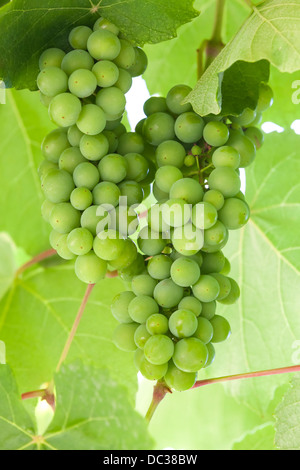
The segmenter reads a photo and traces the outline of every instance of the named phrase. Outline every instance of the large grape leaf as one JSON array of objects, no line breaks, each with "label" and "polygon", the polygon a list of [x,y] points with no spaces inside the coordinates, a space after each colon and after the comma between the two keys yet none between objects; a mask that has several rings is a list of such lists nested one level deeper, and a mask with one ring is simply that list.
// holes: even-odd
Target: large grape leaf
[{"label": "large grape leaf", "polygon": [[238,451],[245,450],[256,450],[254,451],[263,450],[275,450],[274,440],[275,432],[273,423],[269,424],[263,425],[248,433],[240,440],[234,444],[233,449]]},{"label": "large grape leaf", "polygon": [[49,227],[43,220],[41,216],[41,205],[44,200],[37,171],[38,166],[42,159],[41,143],[45,135],[54,128],[49,119],[46,108],[40,103],[38,93],[31,93],[27,91],[17,92],[12,90],[7,92],[6,105],[0,105],[0,183],[2,189],[0,199],[0,225],[1,231],[6,231],[11,235],[17,245],[25,249],[28,253],[33,255],[49,247],[48,237],[49,233]]},{"label": "large grape leaf", "polygon": [[[254,63],[263,59],[268,61],[282,72],[287,72],[291,73],[299,70],[300,48],[299,50],[300,38],[299,22],[300,14],[300,2],[292,0],[267,0],[261,4],[253,7],[253,13],[230,42],[225,47],[202,76],[194,89],[185,100],[192,103],[194,110],[201,115],[206,115],[210,113],[217,114],[222,110],[222,94],[220,90],[224,72],[229,69],[231,65],[238,61]],[[230,112],[236,114],[238,110],[233,102]]]},{"label": "large grape leaf", "polygon": [[275,413],[276,421],[276,429],[275,442],[277,447],[281,450],[300,450],[300,378],[299,374],[294,376],[289,389],[286,393],[282,401],[278,406]]},{"label": "large grape leaf", "polygon": [[[66,341],[87,287],[75,277],[73,263],[66,263],[65,265],[55,266],[45,268],[41,266],[33,268],[18,278],[0,304],[0,337],[6,344],[7,363],[12,366],[20,388],[22,392],[39,389],[42,384],[51,380]],[[122,352],[116,348],[112,341],[113,332],[118,323],[112,316],[110,310],[110,305],[113,298],[119,291],[125,290],[126,286],[120,279],[107,279],[98,283],[93,292],[87,306],[70,350],[67,361],[77,358],[93,361],[96,365],[107,367],[110,371],[112,376],[127,387],[132,400],[136,392],[137,380],[132,354]]]},{"label": "large grape leaf", "polygon": [[[298,151],[299,137],[291,131],[279,134],[273,133],[266,136],[265,144],[259,151],[255,162],[247,171],[246,196],[251,208],[252,215],[248,225],[238,232],[230,231],[230,241],[224,251],[232,263],[232,275],[241,286],[241,297],[236,306],[219,306],[218,311],[228,319],[232,327],[232,334],[228,341],[216,345],[216,360],[210,369],[209,374],[214,377],[282,367],[294,365],[297,340],[300,336],[300,325],[297,307],[300,301],[299,282],[300,259],[299,240],[300,194],[299,176],[300,166]],[[278,385],[287,381],[290,375],[282,375],[258,379],[245,379],[227,385],[227,390],[258,413],[264,414]]]},{"label": "large grape leaf", "polygon": [[146,0],[142,2],[138,0],[125,0],[121,2],[117,0],[103,0],[99,2],[93,2],[88,0],[14,0],[0,10],[0,27],[1,31],[0,44],[0,76],[5,82],[7,87],[36,89],[36,78],[38,71],[38,60],[41,53],[49,47],[59,47],[65,50],[69,50],[68,37],[70,30],[76,25],[92,25],[100,15],[114,22],[129,39],[140,45],[146,42],[154,43],[166,40],[176,36],[176,31],[179,26],[195,18],[199,14],[192,6],[194,0],[171,0],[167,2],[163,0]]},{"label": "large grape leaf", "polygon": [[0,365],[0,450],[102,450],[106,449],[115,450],[130,450],[151,449],[153,445],[152,441],[147,431],[145,420],[134,410],[128,398],[126,389],[113,380],[107,370],[94,367],[77,361],[61,368],[60,372],[55,375],[56,406],[53,421],[48,429],[42,435],[36,433],[36,424],[30,417],[22,403],[17,384],[9,366]]}]

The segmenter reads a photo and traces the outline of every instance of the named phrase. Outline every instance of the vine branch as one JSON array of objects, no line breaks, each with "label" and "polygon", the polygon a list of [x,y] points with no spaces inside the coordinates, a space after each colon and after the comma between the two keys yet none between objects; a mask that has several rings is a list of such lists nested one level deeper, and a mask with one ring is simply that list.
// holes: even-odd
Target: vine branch
[{"label": "vine branch", "polygon": [[49,249],[37,255],[31,259],[31,260],[24,264],[18,269],[16,273],[16,277],[17,277],[26,270],[32,266],[40,262],[57,254],[56,250],[53,249]]}]

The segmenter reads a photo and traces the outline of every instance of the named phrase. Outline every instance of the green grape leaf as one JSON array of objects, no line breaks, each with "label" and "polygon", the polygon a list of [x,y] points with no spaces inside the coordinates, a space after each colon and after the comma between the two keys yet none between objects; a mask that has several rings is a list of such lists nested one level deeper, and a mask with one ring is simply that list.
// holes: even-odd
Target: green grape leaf
[{"label": "green grape leaf", "polygon": [[0,341],[0,364],[6,364],[6,352],[5,343],[2,341]]},{"label": "green grape leaf", "polygon": [[31,419],[25,410],[22,404],[16,382],[9,365],[0,365],[0,450],[15,450],[23,448],[33,441],[34,433],[34,425]]},{"label": "green grape leaf", "polygon": [[261,450],[275,450],[274,440],[275,434],[274,423],[266,424],[258,427],[253,430],[245,435],[242,439],[235,443],[232,450],[238,450],[236,451],[245,450],[252,450],[256,451]]},{"label": "green grape leaf", "polygon": [[[224,250],[225,255],[229,257],[232,267],[231,276],[240,284],[241,294],[239,302],[232,306],[218,306],[219,313],[227,318],[231,325],[232,334],[228,341],[216,345],[216,359],[209,372],[210,376],[215,377],[285,367],[299,363],[299,344],[300,330],[297,307],[300,301],[299,283],[300,259],[298,224],[300,213],[300,188],[299,181],[300,163],[297,150],[299,137],[290,130],[280,134],[274,133],[265,136],[265,143],[258,152],[255,162],[246,172],[246,197],[251,209],[251,220],[241,231],[231,231],[229,243]],[[242,380],[226,385],[227,389],[240,400],[245,402],[259,413],[265,413],[277,387],[289,379],[289,374],[270,377]]]},{"label": "green grape leaf", "polygon": [[7,92],[6,105],[0,105],[0,118],[1,122],[0,133],[0,183],[2,188],[0,210],[2,230],[8,232],[16,244],[32,255],[49,248],[49,228],[42,218],[41,213],[41,205],[44,199],[37,171],[38,166],[42,159],[41,143],[46,134],[55,128],[49,119],[46,108],[39,102],[39,94],[26,91],[18,92],[12,90]]},{"label": "green grape leaf", "polygon": [[140,0],[126,0],[121,2],[114,0],[103,0],[99,3],[88,0],[14,0],[0,11],[0,26],[1,30],[0,47],[0,76],[4,81],[7,87],[14,87],[18,89],[28,88],[36,91],[36,77],[38,73],[38,60],[41,53],[49,47],[58,47],[69,51],[68,37],[70,30],[77,25],[85,25],[92,26],[100,15],[114,22],[127,37],[135,43],[141,45],[147,42],[153,43],[167,40],[175,36],[178,27],[196,17],[198,13],[192,6],[194,0],[171,0],[167,2],[160,0],[143,1],[142,6]]},{"label": "green grape leaf", "polygon": [[[291,0],[287,0],[283,3],[279,0],[267,0],[258,6],[253,6],[253,13],[230,42],[225,47],[201,77],[193,91],[188,96],[185,101],[190,102],[195,111],[201,115],[214,114],[219,114],[222,108],[222,98],[221,87],[224,74],[235,62],[240,61],[254,63],[265,59],[282,72],[296,72],[299,68],[300,51],[298,46],[300,42],[300,32],[298,26],[300,14],[300,4]],[[237,114],[238,110],[234,107],[236,103],[232,103],[231,114]]]},{"label": "green grape leaf", "polygon": [[153,445],[147,431],[146,421],[134,410],[128,400],[125,389],[112,379],[108,372],[78,361],[62,367],[61,371],[55,376],[56,398],[56,411],[52,422],[44,437],[45,443],[51,448],[62,450],[132,450],[151,449]]},{"label": "green grape leaf", "polygon": [[300,383],[300,375],[296,374],[291,382],[290,387],[284,396],[282,401],[278,406],[275,412],[276,423],[275,428],[276,428],[275,443],[278,449],[283,450],[300,450]]},{"label": "green grape leaf", "polygon": [[[17,278],[11,289],[0,303],[0,336],[6,345],[7,362],[12,366],[21,391],[25,392],[38,389],[45,383],[51,380],[70,332],[86,289],[86,285],[79,281],[75,276],[73,263],[67,263],[63,265],[48,267],[36,266]],[[99,367],[104,366],[110,371],[113,378],[126,386],[130,397],[134,401],[137,385],[137,377],[132,354],[123,352],[116,348],[112,341],[113,332],[118,323],[111,314],[110,307],[113,297],[119,292],[127,288],[119,278],[101,280],[94,289],[88,303],[68,355],[67,361],[77,358],[93,361]]]},{"label": "green grape leaf", "polygon": [[2,232],[0,235],[0,299],[2,298],[14,280],[14,276],[17,268],[16,257],[16,248],[12,240],[7,234]]}]

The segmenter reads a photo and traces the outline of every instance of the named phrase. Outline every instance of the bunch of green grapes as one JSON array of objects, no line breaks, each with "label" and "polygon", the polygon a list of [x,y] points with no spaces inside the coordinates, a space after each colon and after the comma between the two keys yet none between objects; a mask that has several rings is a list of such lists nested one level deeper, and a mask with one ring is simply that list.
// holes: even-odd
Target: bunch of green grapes
[{"label": "bunch of green grapes", "polygon": [[246,168],[254,161],[257,151],[263,143],[263,134],[257,126],[262,117],[262,112],[272,104],[273,96],[272,91],[268,85],[262,83],[256,110],[246,108],[240,116],[200,116],[194,112],[190,104],[181,103],[191,90],[187,85],[178,85],[172,88],[166,97],[151,97],[144,105],[145,117],[135,129],[154,150],[157,168],[153,185],[153,193],[157,202],[148,211],[147,225],[140,230],[137,242],[139,251],[146,261],[140,265],[140,272],[131,275],[131,289],[117,295],[112,304],[112,314],[120,323],[115,331],[114,342],[121,350],[134,352],[136,366],[143,376],[151,380],[162,380],[172,389],[180,391],[193,387],[199,370],[208,367],[215,359],[215,344],[227,340],[232,332],[227,319],[217,313],[217,304],[232,305],[239,299],[240,291],[238,284],[230,275],[230,263],[223,252],[229,238],[230,231],[241,229],[249,220],[250,210],[241,188],[240,169]]},{"label": "bunch of green grapes", "polygon": [[132,86],[133,78],[144,73],[147,66],[147,58],[142,49],[134,46],[121,34],[116,26],[103,18],[99,18],[92,29],[86,26],[80,26],[71,30],[69,37],[71,51],[67,53],[57,48],[48,49],[42,53],[39,62],[40,70],[37,81],[42,103],[48,108],[49,116],[56,128],[45,137],[42,144],[43,161],[38,169],[45,200],[42,206],[42,216],[51,225],[50,244],[64,260],[75,260],[75,272],[80,280],[89,284],[93,284],[104,278],[108,270],[112,271],[126,269],[139,258],[136,245],[130,237],[138,227],[138,216],[134,207],[139,205],[149,193],[155,172],[155,165],[145,154],[146,143],[141,135],[135,132],[127,132],[122,120],[126,104],[126,94]]}]

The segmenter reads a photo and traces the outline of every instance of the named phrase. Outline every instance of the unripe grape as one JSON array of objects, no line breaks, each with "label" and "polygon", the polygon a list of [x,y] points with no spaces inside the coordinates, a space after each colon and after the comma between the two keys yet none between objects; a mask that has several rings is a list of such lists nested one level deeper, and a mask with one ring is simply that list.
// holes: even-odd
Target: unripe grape
[{"label": "unripe grape", "polygon": [[113,33],[107,29],[100,28],[94,32],[88,39],[87,48],[90,54],[94,59],[98,60],[113,60],[119,55],[121,48],[121,44],[119,38]]}]

